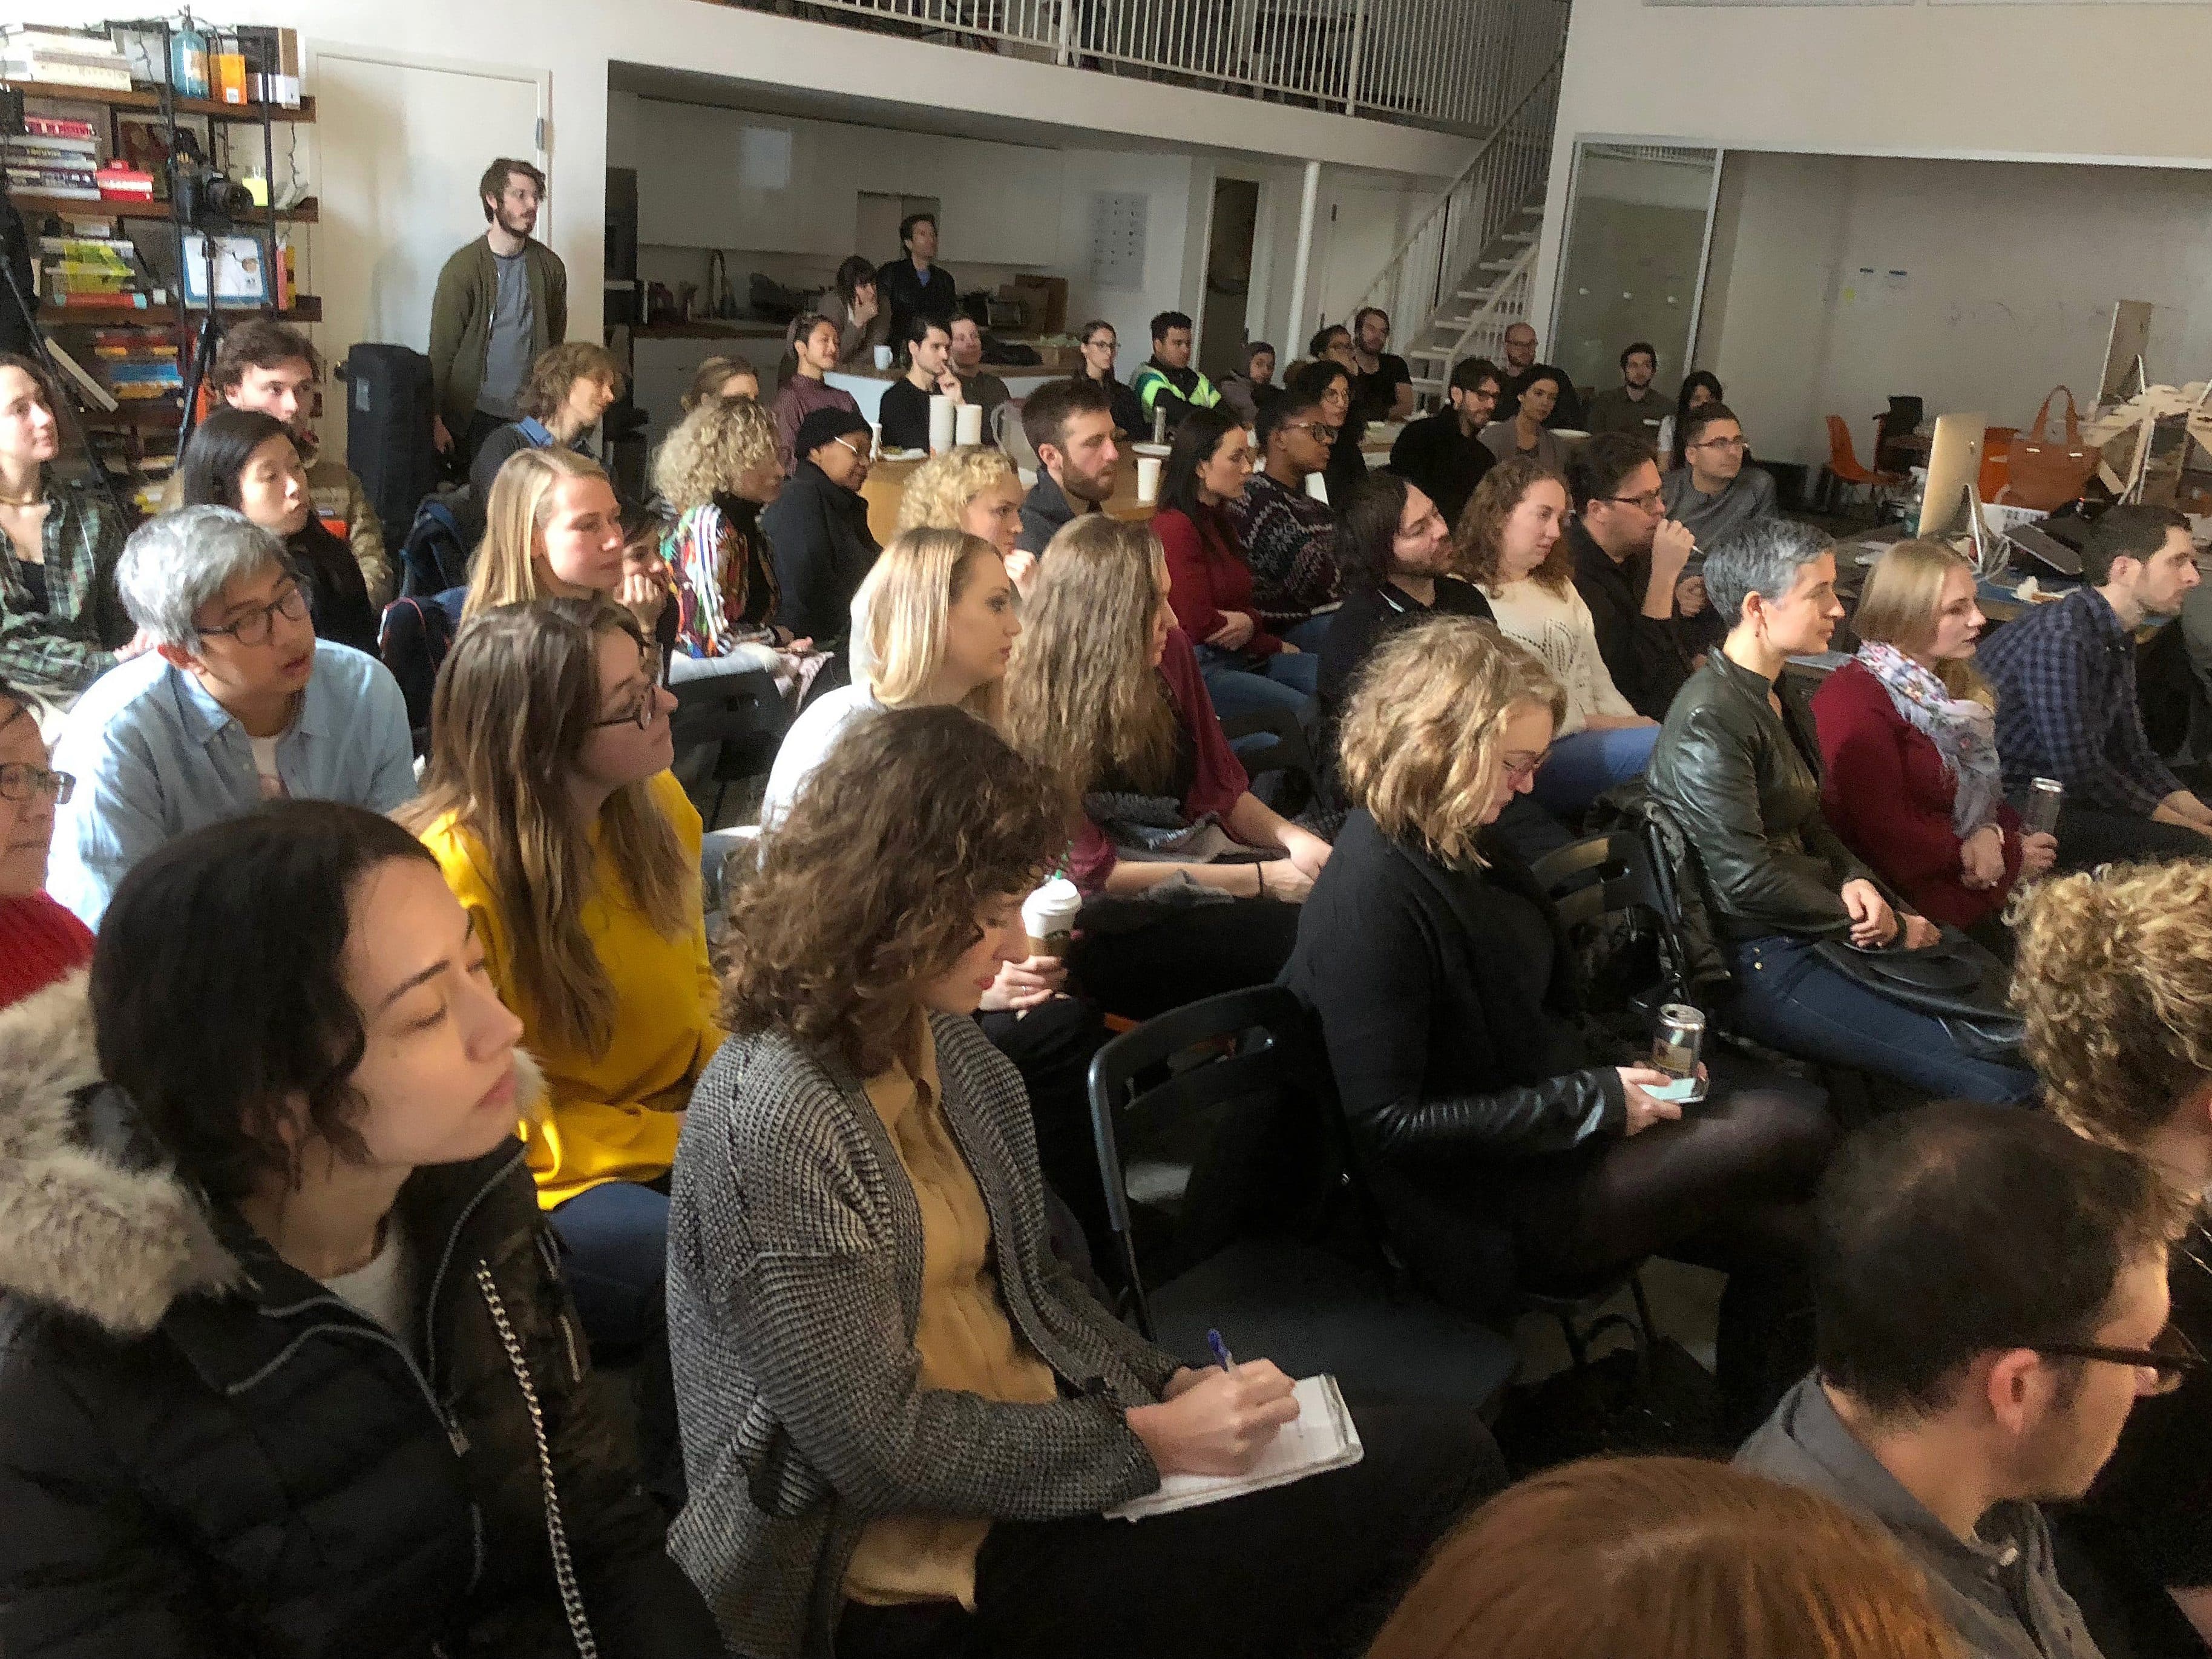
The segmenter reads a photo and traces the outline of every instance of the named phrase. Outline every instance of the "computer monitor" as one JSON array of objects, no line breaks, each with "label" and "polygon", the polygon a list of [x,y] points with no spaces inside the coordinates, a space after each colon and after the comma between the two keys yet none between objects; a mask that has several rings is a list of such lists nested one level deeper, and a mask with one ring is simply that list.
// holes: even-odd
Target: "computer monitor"
[{"label": "computer monitor", "polygon": [[2144,359],[2148,345],[2154,307],[2150,301],[2119,301],[2117,305],[2100,381],[2098,401],[2102,404],[2121,401],[2148,387]]},{"label": "computer monitor", "polygon": [[1966,505],[1970,495],[1977,510],[1979,504],[1978,488],[1987,422],[1980,412],[1942,415],[1936,422],[1928,459],[1927,482],[1916,533],[1922,538],[1942,538],[1969,532],[1971,526]]}]

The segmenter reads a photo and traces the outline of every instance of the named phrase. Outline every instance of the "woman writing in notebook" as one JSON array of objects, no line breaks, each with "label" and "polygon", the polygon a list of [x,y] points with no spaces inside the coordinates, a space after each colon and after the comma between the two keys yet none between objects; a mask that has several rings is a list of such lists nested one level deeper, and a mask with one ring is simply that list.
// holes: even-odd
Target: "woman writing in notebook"
[{"label": "woman writing in notebook", "polygon": [[1001,963],[1027,955],[1019,907],[1066,840],[1066,807],[1048,774],[962,709],[921,706],[870,714],[847,732],[763,847],[759,872],[732,901],[723,1016],[732,1035],[694,1091],[678,1152],[670,1230],[669,1318],[690,1493],[671,1551],[707,1596],[731,1648],[764,1659],[854,1659],[854,1656],[1124,1656],[1187,1650],[1200,1630],[1210,1655],[1357,1654],[1449,1517],[1500,1480],[1493,1447],[1470,1413],[1360,1413],[1362,1462],[1224,1503],[1128,1524],[1103,1515],[1176,1474],[1239,1475],[1254,1467],[1297,1410],[1289,1378],[1265,1359],[1194,1370],[1121,1325],[1051,1255],[1034,1140],[1018,1074],[969,1018]]}]

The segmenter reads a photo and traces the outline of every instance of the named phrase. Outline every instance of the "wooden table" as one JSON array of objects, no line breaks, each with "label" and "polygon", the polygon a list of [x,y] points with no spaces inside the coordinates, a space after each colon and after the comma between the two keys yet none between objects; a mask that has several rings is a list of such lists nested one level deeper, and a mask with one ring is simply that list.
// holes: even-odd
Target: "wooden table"
[{"label": "wooden table", "polygon": [[[896,532],[898,514],[907,480],[922,463],[916,459],[879,459],[872,463],[860,492],[868,505],[869,529],[879,544],[888,544]],[[1115,491],[1104,505],[1104,510],[1115,518],[1129,522],[1146,522],[1156,514],[1157,503],[1139,501],[1136,494],[1134,457],[1125,456],[1118,465]]]}]

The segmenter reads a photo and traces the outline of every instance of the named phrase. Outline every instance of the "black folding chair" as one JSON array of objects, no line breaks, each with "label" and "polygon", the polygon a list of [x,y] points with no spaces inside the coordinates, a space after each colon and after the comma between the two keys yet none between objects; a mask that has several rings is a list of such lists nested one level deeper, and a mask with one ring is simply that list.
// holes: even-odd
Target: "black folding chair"
[{"label": "black folding chair", "polygon": [[[1209,1363],[1209,1328],[1248,1358],[1268,1357],[1296,1376],[1329,1371],[1348,1387],[1459,1403],[1486,1416],[1495,1409],[1518,1364],[1516,1349],[1492,1329],[1405,1286],[1380,1259],[1367,1267],[1312,1242],[1321,1211],[1339,1210],[1347,1192],[1363,1242],[1379,1256],[1379,1244],[1351,1165],[1328,1065],[1307,1012],[1285,988],[1270,986],[1216,995],[1158,1017],[1105,1044],[1093,1060],[1088,1085],[1108,1212],[1138,1328],[1193,1364]],[[1149,1277],[1140,1258],[1134,1188],[1144,1191],[1146,1210],[1166,1212],[1170,1239]],[[1175,1258],[1167,1274],[1156,1271],[1163,1253]]]},{"label": "black folding chair", "polygon": [[670,686],[678,702],[672,718],[675,775],[710,830],[718,827],[728,789],[733,783],[767,773],[790,723],[790,712],[772,676],[763,670],[742,674],[687,681]]},{"label": "black folding chair", "polygon": [[1297,717],[1286,708],[1269,707],[1221,720],[1222,731],[1237,749],[1238,757],[1249,777],[1256,781],[1269,774],[1279,774],[1284,782],[1274,788],[1270,804],[1293,815],[1320,797],[1319,772],[1307,732]]}]

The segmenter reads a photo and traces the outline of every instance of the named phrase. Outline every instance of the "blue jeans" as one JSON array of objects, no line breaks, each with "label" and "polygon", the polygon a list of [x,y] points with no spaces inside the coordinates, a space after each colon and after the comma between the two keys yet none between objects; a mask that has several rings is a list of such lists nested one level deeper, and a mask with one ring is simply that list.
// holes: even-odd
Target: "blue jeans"
[{"label": "blue jeans", "polygon": [[1579,814],[1607,789],[1642,775],[1646,769],[1660,730],[1657,726],[1582,731],[1554,740],[1547,760],[1534,779],[1533,794],[1540,804],[1557,813]]},{"label": "blue jeans", "polygon": [[1334,620],[1335,612],[1330,611],[1278,630],[1279,636],[1297,647],[1301,654],[1312,654],[1319,652]]},{"label": "blue jeans", "polygon": [[1771,935],[1738,944],[1734,951],[1737,984],[1730,1018],[1742,1034],[1791,1055],[1879,1073],[1937,1097],[2010,1104],[2026,1102],[2034,1094],[2037,1081],[2030,1071],[1972,1059],[1960,1053],[1939,1020],[1902,1006],[1865,988],[1820,960],[1811,940],[1792,936]]},{"label": "blue jeans", "polygon": [[1226,720],[1253,713],[1278,708],[1289,712],[1303,726],[1311,727],[1316,717],[1318,656],[1302,653],[1255,659],[1202,644],[1196,647],[1202,675],[1218,717]]},{"label": "blue jeans", "polygon": [[563,1267],[587,1338],[594,1344],[629,1348],[659,1337],[664,1324],[669,1197],[653,1187],[614,1180],[592,1188],[558,1205],[547,1217],[563,1249]]}]

